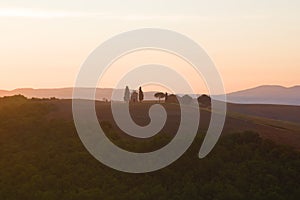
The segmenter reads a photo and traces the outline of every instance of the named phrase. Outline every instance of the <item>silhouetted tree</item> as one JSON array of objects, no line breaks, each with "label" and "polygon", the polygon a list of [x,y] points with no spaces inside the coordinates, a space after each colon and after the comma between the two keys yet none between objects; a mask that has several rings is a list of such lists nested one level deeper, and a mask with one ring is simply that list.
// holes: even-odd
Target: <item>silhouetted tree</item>
[{"label": "silhouetted tree", "polygon": [[165,98],[165,102],[168,103],[177,103],[175,104],[180,103],[178,101],[178,97],[176,95],[172,94],[168,94]]},{"label": "silhouetted tree", "polygon": [[159,103],[160,101],[160,99],[165,97],[165,94],[161,92],[158,92],[154,94],[154,98],[155,97],[159,99]]},{"label": "silhouetted tree", "polygon": [[141,103],[144,99],[144,94],[141,87],[139,87],[139,100]]},{"label": "silhouetted tree", "polygon": [[190,104],[192,102],[193,98],[192,97],[188,95],[184,95],[181,99],[184,105],[185,104]]},{"label": "silhouetted tree", "polygon": [[207,107],[211,106],[211,97],[205,94],[202,95],[197,98],[199,105],[203,107]]},{"label": "silhouetted tree", "polygon": [[124,101],[129,102],[130,98],[130,93],[129,88],[130,87],[126,86],[124,96]]}]

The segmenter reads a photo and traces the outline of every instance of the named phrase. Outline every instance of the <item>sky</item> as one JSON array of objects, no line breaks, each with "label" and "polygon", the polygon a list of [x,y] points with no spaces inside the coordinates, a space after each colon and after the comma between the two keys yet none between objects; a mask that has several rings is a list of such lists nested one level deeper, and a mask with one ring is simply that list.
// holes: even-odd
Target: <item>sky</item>
[{"label": "sky", "polygon": [[[113,36],[123,32],[141,28],[162,28],[176,31],[189,37],[202,46],[213,61],[221,74],[226,92],[231,92],[261,85],[280,85],[288,87],[300,84],[300,0],[253,0],[249,1],[231,0],[213,0],[209,1],[195,0],[106,0],[12,0],[8,1],[0,0],[0,89],[10,90],[18,88],[49,88],[72,87],[82,64],[91,52],[100,44]],[[112,87],[112,83],[109,77],[114,78],[114,71],[99,87]],[[199,82],[198,94],[205,90]],[[137,54],[138,58],[142,61],[146,55]],[[158,60],[164,56],[156,56]]]}]

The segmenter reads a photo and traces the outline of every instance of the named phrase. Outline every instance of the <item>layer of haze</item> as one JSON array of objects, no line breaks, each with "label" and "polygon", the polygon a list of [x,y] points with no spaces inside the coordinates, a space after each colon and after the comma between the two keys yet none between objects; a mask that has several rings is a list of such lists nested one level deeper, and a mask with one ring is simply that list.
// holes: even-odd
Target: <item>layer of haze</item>
[{"label": "layer of haze", "polygon": [[[26,88],[24,87],[42,88],[72,87],[81,64],[93,49],[107,39],[122,32],[139,28],[152,27],[169,29],[177,31],[188,36],[200,44],[214,61],[222,75],[226,91],[230,92],[259,85],[272,84],[291,86],[299,84],[300,70],[300,1],[296,0],[285,1],[273,0],[255,0],[251,1],[229,0],[214,0],[210,1],[190,0],[183,1],[179,0],[131,0],[123,1],[112,0],[108,1],[96,0],[61,0],[57,1],[11,0],[0,2],[0,88],[5,89]],[[111,87],[109,81],[99,86],[104,87]],[[199,92],[204,91],[200,87]]]}]

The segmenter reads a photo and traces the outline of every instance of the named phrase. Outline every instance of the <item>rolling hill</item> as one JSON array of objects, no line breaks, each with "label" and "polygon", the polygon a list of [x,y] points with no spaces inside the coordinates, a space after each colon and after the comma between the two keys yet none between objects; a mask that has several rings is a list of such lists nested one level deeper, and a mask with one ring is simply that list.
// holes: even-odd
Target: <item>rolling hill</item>
[{"label": "rolling hill", "polygon": [[[25,199],[54,199],[72,199],[76,200],[89,199],[119,199],[123,200],[132,199],[218,199],[222,200],[233,199],[299,199],[300,195],[299,191],[300,143],[300,123],[284,120],[267,119],[270,114],[267,109],[260,113],[263,117],[251,112],[251,108],[246,105],[230,105],[222,135],[212,152],[205,159],[199,159],[198,155],[201,144],[210,119],[210,109],[202,109],[199,132],[193,143],[183,156],[169,166],[156,172],[138,174],[122,173],[106,166],[92,157],[82,144],[76,131],[72,117],[72,100],[38,99],[29,100],[19,95],[14,97],[0,98],[0,199],[6,200]],[[141,139],[126,137],[115,125],[111,114],[110,103],[97,101],[96,109],[100,124],[109,138],[113,143],[126,150],[136,152],[149,152],[160,148],[170,142],[180,122],[180,111],[177,104],[163,104],[168,114],[166,125],[160,133],[148,139]],[[130,109],[133,120],[140,125],[145,125],[149,122],[148,109],[154,103],[147,102],[131,105]],[[284,116],[293,111],[296,106],[289,106],[282,109],[278,106],[272,106],[271,109],[274,114],[285,112]],[[265,105],[256,105],[258,110],[262,110]]]}]

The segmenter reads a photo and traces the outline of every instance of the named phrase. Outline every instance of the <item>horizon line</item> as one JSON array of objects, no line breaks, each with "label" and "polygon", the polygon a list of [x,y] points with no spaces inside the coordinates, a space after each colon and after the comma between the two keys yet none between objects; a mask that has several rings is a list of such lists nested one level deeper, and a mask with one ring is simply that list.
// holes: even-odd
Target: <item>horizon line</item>
[{"label": "horizon line", "polygon": [[[27,87],[21,88],[23,87],[12,89],[0,89],[0,91],[11,92],[18,90],[48,90],[67,89],[73,89],[76,87],[68,86],[64,87],[51,87],[39,88]],[[225,94],[230,94],[232,93],[239,92],[251,89],[255,89],[261,87],[280,87],[285,89],[289,89],[297,87],[300,87],[300,84],[298,84],[290,86],[286,86],[274,84],[262,84],[264,85],[259,85],[243,89],[242,89],[227,93]],[[118,90],[122,90],[125,88],[121,88],[103,87],[104,88],[100,87],[80,87],[78,88],[87,89],[103,89]],[[143,91],[146,92],[159,92],[154,90],[150,90],[148,91]],[[138,90],[136,89],[129,89],[132,90]],[[196,93],[199,94],[205,94],[203,93]],[[219,94],[214,94],[217,95]],[[180,92],[179,94],[181,94]]]}]

